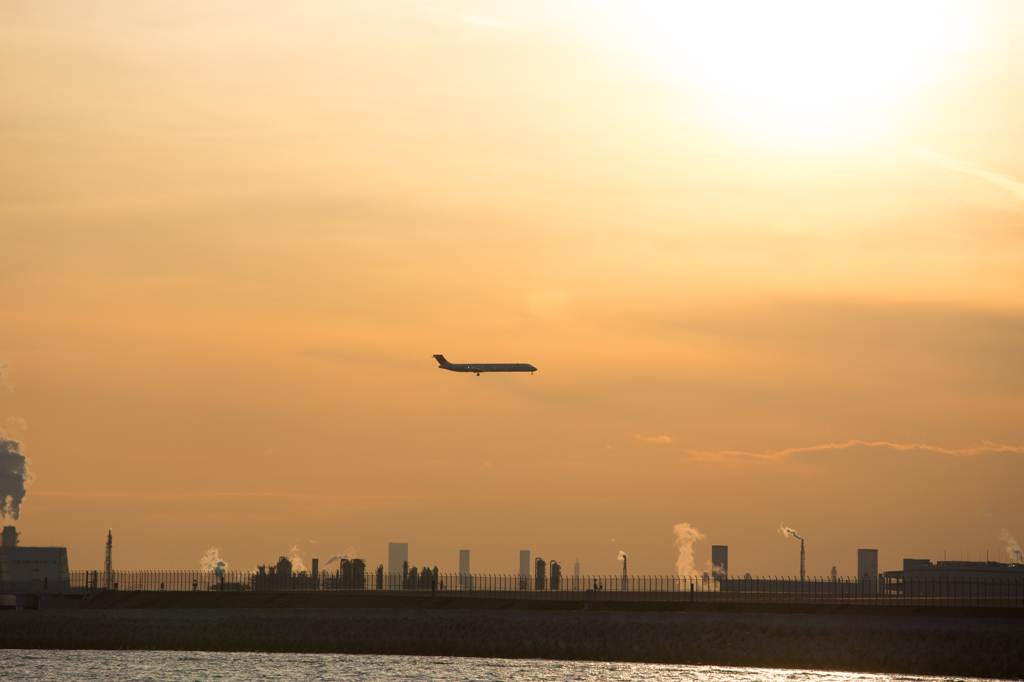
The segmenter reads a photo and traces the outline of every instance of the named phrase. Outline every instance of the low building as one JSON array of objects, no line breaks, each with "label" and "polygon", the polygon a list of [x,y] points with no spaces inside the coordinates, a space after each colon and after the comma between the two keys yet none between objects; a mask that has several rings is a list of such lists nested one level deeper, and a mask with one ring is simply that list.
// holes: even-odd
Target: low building
[{"label": "low building", "polygon": [[1008,597],[1019,596],[1024,598],[1024,564],[1012,564],[989,561],[938,561],[934,563],[927,559],[904,559],[903,570],[882,573],[883,587],[888,593],[912,596],[935,596]]},{"label": "low building", "polygon": [[68,589],[70,585],[70,578],[67,549],[63,547],[36,547],[22,546],[18,544],[18,534],[14,526],[6,526],[2,533],[2,552],[6,560],[0,559],[0,580],[6,585],[10,584],[12,588],[21,591],[27,590],[36,591]]}]

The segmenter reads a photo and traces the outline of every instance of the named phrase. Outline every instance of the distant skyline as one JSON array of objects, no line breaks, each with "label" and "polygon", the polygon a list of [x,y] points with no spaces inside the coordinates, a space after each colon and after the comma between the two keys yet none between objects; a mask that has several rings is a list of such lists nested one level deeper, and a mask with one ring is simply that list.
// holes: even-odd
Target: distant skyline
[{"label": "distant skyline", "polygon": [[[590,573],[617,574],[623,550],[633,574],[672,574],[685,535],[696,571],[707,570],[713,545],[728,545],[731,573],[795,575],[800,545],[776,532],[782,522],[805,538],[808,575],[855,574],[858,548],[878,549],[879,570],[898,569],[903,559],[999,553],[1024,534],[1018,482],[1024,479],[1024,43],[1024,5],[1013,2],[778,3],[612,2],[464,0],[423,4],[393,0],[240,5],[222,0],[151,5],[13,1],[0,7],[0,393],[2,451],[27,458],[30,480],[16,526],[25,544],[67,545],[71,569],[101,569],[107,529],[114,528],[116,567],[188,569],[223,561],[234,571],[293,555],[304,563],[352,554],[386,566],[389,541],[409,542],[410,564],[456,572],[460,548],[471,550],[476,573],[513,573],[520,550]],[[431,353],[459,360],[532,363],[540,372],[478,375],[439,371]]]}]

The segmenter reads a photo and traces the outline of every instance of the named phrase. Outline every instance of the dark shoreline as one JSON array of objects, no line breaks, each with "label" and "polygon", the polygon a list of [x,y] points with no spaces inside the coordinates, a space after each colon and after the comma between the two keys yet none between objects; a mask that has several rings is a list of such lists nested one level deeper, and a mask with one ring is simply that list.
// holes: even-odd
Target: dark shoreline
[{"label": "dark shoreline", "polygon": [[514,599],[458,596],[382,595],[336,592],[189,592],[110,591],[101,593],[81,604],[83,609],[369,609],[528,611],[580,611],[586,609],[592,611],[662,613],[722,613],[820,615],[847,615],[899,617],[1012,619],[1024,621],[1024,608],[994,608],[971,606],[945,606],[771,603],[600,600],[588,602],[545,599]]},{"label": "dark shoreline", "polygon": [[1015,679],[1024,678],[1024,618],[1007,613],[967,614],[928,617],[922,614],[792,613],[697,609],[680,611],[626,610],[620,605],[600,604],[588,611],[522,608],[531,602],[479,604],[430,608],[421,603],[400,608],[289,608],[286,594],[275,608],[249,602],[250,608],[223,608],[214,605],[219,599],[182,593],[165,597],[183,604],[199,599],[207,608],[141,608],[142,597],[127,595],[106,596],[108,609],[99,600],[83,608],[64,611],[0,611],[0,647],[10,649],[124,649],[387,654],[700,664]]}]

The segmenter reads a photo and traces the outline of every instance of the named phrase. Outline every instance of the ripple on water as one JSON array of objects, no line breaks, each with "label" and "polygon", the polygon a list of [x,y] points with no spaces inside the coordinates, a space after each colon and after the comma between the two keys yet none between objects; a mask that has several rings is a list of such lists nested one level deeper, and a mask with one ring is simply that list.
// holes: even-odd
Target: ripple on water
[{"label": "ripple on water", "polygon": [[577,682],[803,682],[940,682],[948,678],[801,670],[572,661],[438,657],[230,652],[0,650],[0,677],[11,682],[248,682],[306,680],[353,682]]}]

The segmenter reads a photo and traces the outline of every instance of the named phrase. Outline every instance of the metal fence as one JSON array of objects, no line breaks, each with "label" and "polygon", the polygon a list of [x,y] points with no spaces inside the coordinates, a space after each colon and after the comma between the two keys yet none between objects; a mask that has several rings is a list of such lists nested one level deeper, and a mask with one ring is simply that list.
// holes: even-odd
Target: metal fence
[{"label": "metal fence", "polygon": [[1024,577],[968,578],[945,577],[888,579],[827,578],[800,578],[772,576],[725,578],[702,576],[580,576],[540,577],[511,574],[443,574],[425,570],[418,574],[389,574],[378,572],[332,572],[280,574],[239,571],[77,571],[58,584],[4,584],[5,591],[45,593],[104,590],[139,591],[304,592],[315,591],[369,595],[470,596],[484,598],[581,601],[685,601],[707,603],[926,605],[998,607],[1024,607]]}]

